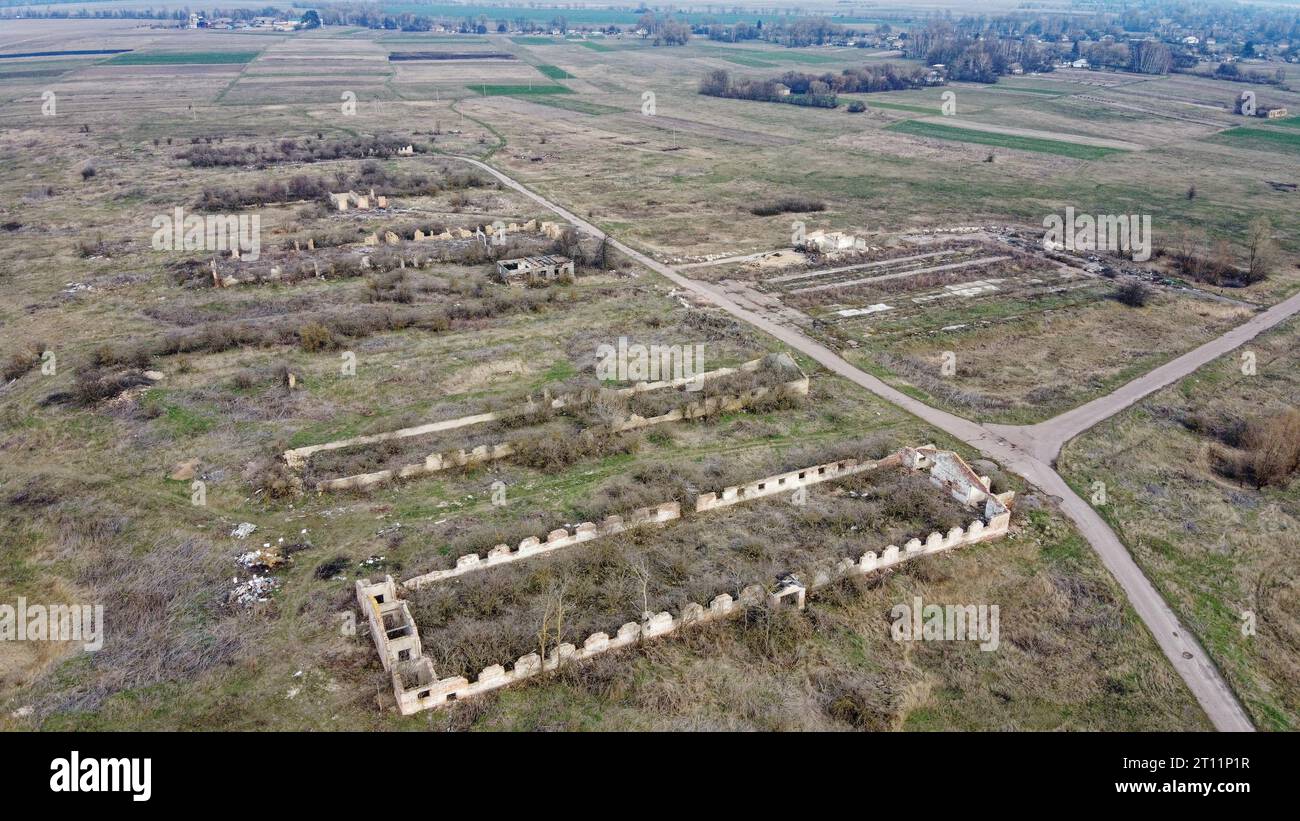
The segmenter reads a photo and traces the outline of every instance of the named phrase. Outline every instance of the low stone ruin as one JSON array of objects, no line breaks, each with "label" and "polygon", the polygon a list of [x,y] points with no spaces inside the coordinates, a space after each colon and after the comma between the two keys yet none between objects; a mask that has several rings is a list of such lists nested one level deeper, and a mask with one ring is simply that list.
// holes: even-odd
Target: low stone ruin
[{"label": "low stone ruin", "polygon": [[600,524],[589,522],[580,523],[571,533],[566,527],[551,531],[544,541],[536,537],[525,538],[514,550],[507,544],[496,545],[483,556],[473,553],[460,556],[452,568],[434,571],[406,580],[402,587],[414,590],[424,586],[475,571],[537,556],[546,555],[563,548],[624,532],[631,529],[652,524],[661,524],[678,519],[681,515],[680,503],[666,502],[653,507],[639,508],[624,516],[610,515]]},{"label": "low stone ruin", "polygon": [[[511,234],[529,234],[540,235],[552,240],[558,240],[564,233],[564,226],[557,223],[533,219],[523,223],[501,223],[494,225],[489,224],[476,227],[472,230],[463,227],[449,228],[437,234],[426,234],[417,228],[410,240],[417,243],[430,242],[444,242],[477,238],[482,244],[501,243]],[[386,231],[382,236],[377,232],[372,233],[362,240],[362,246],[377,246],[381,244],[397,245],[405,239],[392,231]]]},{"label": "low stone ruin", "polygon": [[[481,464],[510,456],[516,449],[508,441],[496,444],[428,454],[422,462],[374,472],[318,481],[315,487],[318,492],[364,489],[392,480],[424,476],[450,468]],[[610,425],[613,432],[624,432],[666,423],[696,418],[724,411],[741,410],[769,394],[771,389],[762,386],[734,395],[707,397],[649,419],[633,413]],[[328,450],[371,444],[489,422],[503,418],[503,413],[485,413],[388,432],[288,450],[282,454],[286,464],[295,471],[301,471],[312,454]],[[631,396],[643,392],[677,388],[741,371],[756,371],[764,360],[760,359],[744,363],[736,369],[726,368],[706,372],[698,376],[652,383],[642,383],[615,391],[622,396]],[[799,395],[807,395],[810,383],[808,378],[787,355],[782,361],[783,365],[795,367],[800,376],[783,384],[785,389]],[[552,408],[563,408],[573,398],[559,397],[549,401]]]},{"label": "low stone ruin", "polygon": [[[933,484],[964,505],[980,512],[966,528],[954,527],[945,534],[933,531],[925,540],[911,539],[901,548],[894,544],[817,570],[808,584],[787,574],[769,591],[758,585],[747,586],[736,599],[726,592],[711,599],[707,606],[690,602],[676,615],[669,612],[646,613],[642,621],[623,624],[614,634],[595,632],[579,646],[561,642],[544,657],[534,652],[518,658],[509,669],[499,664],[484,668],[473,682],[464,676],[438,678],[431,660],[422,654],[418,631],[391,575],[376,584],[364,579],[355,582],[356,599],[369,620],[371,633],[385,670],[389,672],[398,711],[405,716],[507,686],[561,666],[669,634],[683,628],[727,618],[759,605],[804,607],[806,593],[852,576],[878,572],[913,558],[1004,537],[1009,530],[1012,493],[992,494],[988,478],[980,476],[955,453],[930,446],[903,449],[877,462],[840,461],[784,473],[706,495],[710,500],[696,509],[704,511],[888,465],[897,465],[927,473]],[[410,579],[404,586],[412,589],[485,566],[493,566],[602,536],[599,527],[586,522],[577,532],[553,531],[555,546],[545,549],[537,539],[525,540],[515,552],[505,545],[496,546],[485,561],[475,554],[458,559],[456,568]],[[669,505],[641,510],[647,521],[667,522],[680,516],[680,510]]]},{"label": "low stone ruin", "polygon": [[350,206],[361,211],[372,210],[372,202],[374,209],[386,209],[388,205],[387,196],[377,195],[372,187],[368,196],[357,193],[353,191],[334,193],[329,193],[330,198],[335,202],[338,211],[347,211]]}]

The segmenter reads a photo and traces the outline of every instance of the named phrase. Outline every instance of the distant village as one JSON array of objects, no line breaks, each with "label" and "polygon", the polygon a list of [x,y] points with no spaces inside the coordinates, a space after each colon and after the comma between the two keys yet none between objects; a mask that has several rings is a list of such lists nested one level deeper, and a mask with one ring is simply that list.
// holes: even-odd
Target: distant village
[{"label": "distant village", "polygon": [[98,16],[164,19],[190,29],[293,31],[320,26],[345,25],[397,31],[455,35],[501,34],[586,38],[636,39],[664,46],[682,45],[696,38],[732,43],[758,41],[790,47],[845,47],[889,51],[942,68],[946,79],[991,82],[997,75],[1033,73],[1063,68],[1160,74],[1179,72],[1211,73],[1223,80],[1283,86],[1286,76],[1282,64],[1300,64],[1300,10],[1238,6],[1230,16],[1169,0],[1158,0],[1149,10],[1117,13],[1093,12],[1064,16],[1022,11],[999,17],[977,16],[941,19],[902,14],[896,22],[854,23],[843,17],[771,13],[748,21],[719,22],[703,11],[653,11],[643,6],[629,13],[629,22],[604,25],[573,25],[566,15],[573,9],[536,5],[525,18],[516,7],[500,6],[500,15],[491,14],[492,6],[472,7],[479,12],[456,20],[409,12],[385,13],[380,6],[325,4],[302,14],[258,15],[247,9],[192,11],[117,10],[86,12],[23,10],[20,16]]},{"label": "distant village", "polygon": [[190,13],[189,18],[188,29],[209,29],[232,30],[259,29],[279,31],[294,31],[304,26],[301,20],[290,20],[261,16],[246,20],[239,20],[227,17],[216,17],[209,19],[198,13]]}]

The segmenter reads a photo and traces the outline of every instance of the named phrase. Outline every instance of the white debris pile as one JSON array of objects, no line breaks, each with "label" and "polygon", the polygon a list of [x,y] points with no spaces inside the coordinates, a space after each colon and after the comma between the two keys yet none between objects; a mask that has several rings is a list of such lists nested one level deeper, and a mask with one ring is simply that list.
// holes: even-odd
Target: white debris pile
[{"label": "white debris pile", "polygon": [[287,559],[283,552],[277,548],[271,548],[271,544],[265,543],[263,548],[245,552],[236,557],[236,562],[242,567],[251,572],[260,573],[266,573],[286,563]]},{"label": "white debris pile", "polygon": [[[268,574],[289,562],[291,549],[285,545],[285,540],[282,536],[276,543],[266,542],[259,548],[238,553],[235,557],[236,564],[251,574],[251,579],[241,582],[238,576],[231,579],[232,589],[225,595],[225,603],[229,606],[249,607],[257,603],[268,601],[271,593],[280,588],[280,581]],[[238,525],[231,533],[232,538],[243,539],[256,530],[256,525],[245,522]],[[301,533],[306,534],[305,528]]]},{"label": "white debris pile", "polygon": [[240,584],[237,579],[231,579],[235,585],[227,595],[227,604],[249,607],[257,603],[268,601],[270,594],[280,587],[279,580],[269,576],[254,576],[247,581]]}]

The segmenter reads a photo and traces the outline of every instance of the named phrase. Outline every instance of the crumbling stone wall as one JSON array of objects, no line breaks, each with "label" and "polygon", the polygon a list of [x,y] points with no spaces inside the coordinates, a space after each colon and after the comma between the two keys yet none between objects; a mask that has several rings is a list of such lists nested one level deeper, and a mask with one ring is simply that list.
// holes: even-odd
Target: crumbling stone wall
[{"label": "crumbling stone wall", "polygon": [[696,498],[696,513],[732,505],[740,502],[786,492],[882,467],[902,464],[901,452],[876,462],[862,462],[852,459],[817,465],[767,477],[746,484],[727,487],[717,492],[703,493]]},{"label": "crumbling stone wall", "polygon": [[544,541],[536,537],[524,539],[514,550],[505,544],[495,545],[484,557],[475,553],[460,556],[452,568],[434,571],[406,580],[402,585],[408,589],[417,589],[423,586],[474,571],[549,553],[569,546],[620,533],[630,529],[650,524],[661,524],[678,519],[681,515],[680,503],[666,502],[654,507],[639,508],[624,516],[610,515],[599,525],[589,522],[581,523],[570,533],[565,527],[551,531]]}]

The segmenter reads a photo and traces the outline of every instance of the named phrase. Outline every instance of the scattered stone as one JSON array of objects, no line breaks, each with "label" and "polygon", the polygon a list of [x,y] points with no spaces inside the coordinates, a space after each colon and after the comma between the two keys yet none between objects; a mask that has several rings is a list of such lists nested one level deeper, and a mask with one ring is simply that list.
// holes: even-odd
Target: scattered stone
[{"label": "scattered stone", "polygon": [[245,522],[240,524],[231,532],[231,536],[237,539],[243,539],[245,538],[256,530],[256,524]]}]

